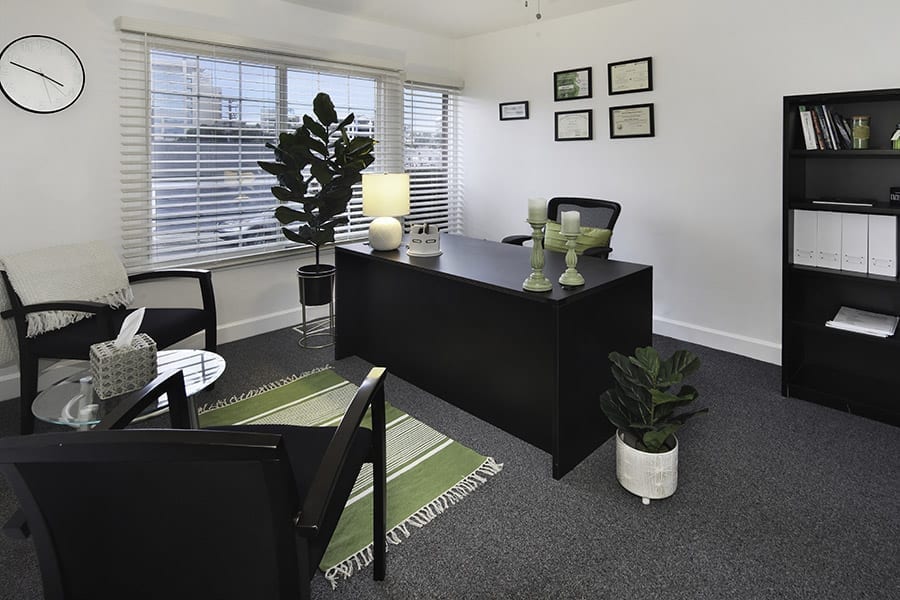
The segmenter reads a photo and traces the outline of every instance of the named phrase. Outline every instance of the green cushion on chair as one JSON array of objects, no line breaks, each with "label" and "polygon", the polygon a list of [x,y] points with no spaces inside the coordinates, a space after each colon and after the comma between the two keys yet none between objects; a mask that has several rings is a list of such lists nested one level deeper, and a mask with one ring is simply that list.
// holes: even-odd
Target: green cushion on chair
[{"label": "green cushion on chair", "polygon": [[[579,236],[576,239],[576,253],[580,255],[588,248],[595,247],[608,247],[610,242],[612,231],[608,229],[589,227],[581,227]],[[561,233],[561,227],[559,223],[552,221],[548,221],[546,225],[544,241],[544,247],[550,250],[562,252],[567,252],[566,240]]]}]

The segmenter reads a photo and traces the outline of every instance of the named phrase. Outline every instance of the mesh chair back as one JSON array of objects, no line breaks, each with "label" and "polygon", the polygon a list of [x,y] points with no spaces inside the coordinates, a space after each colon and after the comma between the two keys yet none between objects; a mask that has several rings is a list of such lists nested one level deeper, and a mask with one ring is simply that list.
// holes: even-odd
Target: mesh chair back
[{"label": "mesh chair back", "polygon": [[559,223],[559,214],[564,211],[577,210],[580,214],[580,224],[584,227],[593,227],[612,230],[618,218],[621,208],[619,203],[612,201],[588,198],[566,197],[553,197],[548,204],[548,218]]}]

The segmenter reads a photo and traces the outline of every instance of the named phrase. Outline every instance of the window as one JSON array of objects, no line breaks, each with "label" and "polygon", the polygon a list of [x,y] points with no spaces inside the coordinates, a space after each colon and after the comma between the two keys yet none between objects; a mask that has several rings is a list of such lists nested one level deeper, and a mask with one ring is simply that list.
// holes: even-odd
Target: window
[{"label": "window", "polygon": [[411,213],[406,219],[406,223],[434,223],[443,231],[460,233],[462,225],[462,184],[460,174],[459,138],[458,95],[455,90],[418,84],[407,83],[404,89],[404,168],[410,175],[410,195]]},{"label": "window", "polygon": [[[406,222],[430,222],[455,233],[461,229],[461,199],[456,141],[459,131],[455,90],[402,83],[397,72],[313,61],[276,53],[170,39],[147,34],[123,34],[121,64],[121,99],[124,262],[130,267],[208,262],[298,247],[284,238],[273,215],[277,202],[269,190],[275,179],[260,169],[256,161],[274,158],[265,144],[276,140],[279,132],[295,128],[305,114],[312,112],[312,99],[320,90],[330,94],[339,115],[356,114],[351,133],[373,136],[378,142],[372,171],[410,171],[412,212]],[[370,219],[362,215],[359,189],[347,210],[350,222],[337,231],[338,242],[364,238]]]}]

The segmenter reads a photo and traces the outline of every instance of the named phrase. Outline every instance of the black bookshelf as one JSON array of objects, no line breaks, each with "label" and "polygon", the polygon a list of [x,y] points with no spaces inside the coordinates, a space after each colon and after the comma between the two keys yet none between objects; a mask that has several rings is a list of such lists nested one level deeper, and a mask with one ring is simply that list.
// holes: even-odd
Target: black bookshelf
[{"label": "black bookshelf", "polygon": [[[842,305],[885,314],[900,315],[900,278],[798,265],[793,264],[793,210],[900,216],[900,207],[888,203],[889,187],[900,187],[900,151],[891,149],[889,140],[900,120],[900,89],[785,96],[783,107],[783,243],[782,394],[887,422],[900,426],[900,332],[886,339],[826,327],[825,322],[833,317]],[[846,117],[858,114],[871,115],[869,150],[806,150],[798,107],[824,105]],[[814,200],[869,200],[871,204],[822,204]]]}]

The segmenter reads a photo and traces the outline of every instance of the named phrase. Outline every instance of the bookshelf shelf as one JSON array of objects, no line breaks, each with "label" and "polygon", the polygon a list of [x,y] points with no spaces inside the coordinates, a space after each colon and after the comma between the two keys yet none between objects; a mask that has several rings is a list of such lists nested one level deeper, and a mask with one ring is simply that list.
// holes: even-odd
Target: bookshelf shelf
[{"label": "bookshelf shelf", "polygon": [[[782,394],[891,423],[900,426],[900,333],[882,338],[826,327],[824,322],[833,318],[841,306],[892,315],[900,315],[900,278],[793,264],[793,210],[816,211],[900,217],[900,207],[888,203],[889,189],[900,185],[900,151],[886,148],[900,118],[900,89],[788,96],[784,98],[783,194],[782,205],[783,229]],[[807,150],[798,107],[827,105],[832,112],[848,117],[859,114],[871,115],[871,150]],[[825,204],[812,200],[870,199],[871,204]]]},{"label": "bookshelf shelf", "polygon": [[877,203],[872,206],[861,205],[817,203],[810,199],[804,200],[789,200],[789,208],[793,210],[827,211],[834,212],[865,214],[888,215],[900,216],[900,206]]},{"label": "bookshelf shelf", "polygon": [[857,159],[896,159],[900,160],[900,150],[886,149],[868,149],[864,150],[790,150],[791,157],[805,158],[828,159],[848,158]]}]

